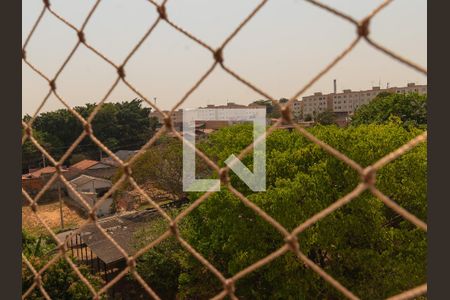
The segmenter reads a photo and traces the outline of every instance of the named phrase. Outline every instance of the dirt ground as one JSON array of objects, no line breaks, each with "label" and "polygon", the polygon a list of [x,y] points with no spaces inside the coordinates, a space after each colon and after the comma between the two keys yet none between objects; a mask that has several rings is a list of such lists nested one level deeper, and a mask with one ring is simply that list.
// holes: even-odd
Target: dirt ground
[{"label": "dirt ground", "polygon": [[[39,204],[37,212],[39,216],[43,219],[52,230],[56,233],[61,230],[60,209],[59,201],[49,203]],[[48,234],[48,232],[32,211],[27,205],[22,208],[22,227],[31,233],[36,234]],[[65,201],[63,208],[64,229],[77,227],[87,221],[74,206],[68,206]]]}]

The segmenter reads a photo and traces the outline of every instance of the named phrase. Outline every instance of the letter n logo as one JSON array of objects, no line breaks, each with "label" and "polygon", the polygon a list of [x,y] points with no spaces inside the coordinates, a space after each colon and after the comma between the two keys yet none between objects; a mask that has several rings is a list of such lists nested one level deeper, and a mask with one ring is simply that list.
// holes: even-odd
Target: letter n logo
[{"label": "letter n logo", "polygon": [[266,142],[265,138],[266,120],[266,110],[263,108],[247,109],[204,109],[183,109],[183,116],[183,190],[187,192],[192,191],[220,191],[220,180],[216,179],[195,179],[195,125],[196,121],[225,121],[236,122],[249,121],[253,122],[253,172],[248,169],[234,154],[230,155],[225,161],[227,165],[253,191],[266,191]]}]

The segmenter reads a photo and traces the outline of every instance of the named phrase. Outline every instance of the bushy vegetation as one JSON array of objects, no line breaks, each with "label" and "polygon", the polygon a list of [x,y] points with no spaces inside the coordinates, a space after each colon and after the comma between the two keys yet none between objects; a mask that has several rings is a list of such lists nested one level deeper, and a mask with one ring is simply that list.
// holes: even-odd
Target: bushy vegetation
[{"label": "bushy vegetation", "polygon": [[390,118],[395,117],[400,119],[405,127],[414,126],[426,127],[427,121],[427,95],[420,95],[416,93],[401,94],[389,93],[380,93],[376,98],[369,103],[360,107],[356,112],[352,120],[352,125],[369,124],[373,123],[380,124],[388,122]]},{"label": "bushy vegetation", "polygon": [[[425,233],[400,217],[367,191],[354,200],[309,228],[299,235],[300,249],[313,261],[357,295],[369,299],[381,299],[413,287],[426,281],[426,262],[427,242]],[[355,188],[360,179],[355,171],[304,138],[299,133],[278,130],[271,135],[267,140],[267,191],[255,193],[248,189],[237,176],[231,174],[231,183],[246,196],[289,230],[295,227]],[[190,244],[228,278],[284,245],[282,236],[232,194],[223,188],[196,209],[182,222],[181,234]],[[172,299],[177,295],[180,299],[205,299],[215,295],[222,289],[219,281],[204,267],[173,240],[167,240],[161,246],[150,251],[143,258],[140,274],[149,281],[158,292]],[[238,281],[236,294],[243,299],[337,299],[343,297],[335,289],[297,260],[293,254],[288,253]],[[316,126],[310,130],[316,136],[364,166],[371,164],[419,134],[421,130],[410,127],[405,129],[402,124],[390,122],[382,125],[374,124],[348,127],[344,129],[333,126]],[[393,200],[424,221],[427,213],[426,185],[427,167],[426,144],[422,144],[380,170],[377,177],[377,187]],[[221,165],[230,154],[237,153],[252,141],[252,126],[239,125],[221,129],[198,146],[210,157]],[[252,159],[251,154],[242,161],[251,169]],[[157,279],[158,274],[167,274],[167,280]],[[189,199],[196,199],[201,193],[193,193]]]},{"label": "bushy vegetation", "polygon": [[[182,184],[183,150],[182,142],[177,138],[162,136],[156,143],[147,150],[131,165],[133,178],[140,184],[151,182],[155,187],[168,192],[180,198],[186,196],[183,190]],[[212,173],[210,169],[203,160],[197,157],[196,166],[198,176],[207,176]],[[112,180],[117,181],[123,173],[122,169],[119,170]],[[129,183],[125,183],[119,192],[130,187]]]},{"label": "bushy vegetation", "polygon": [[[62,257],[47,269],[42,275],[42,283],[45,290],[52,299],[91,299],[92,295],[88,287],[84,284],[66,261]],[[50,237],[40,236],[34,236],[23,230],[22,233],[22,249],[25,256],[37,271],[44,267],[56,254],[55,249],[56,245]],[[24,261],[22,264],[22,290],[24,294],[34,282],[34,275],[26,265]],[[100,277],[90,274],[88,270],[85,266],[79,265],[78,267],[80,271],[95,288],[99,289],[104,283]],[[26,299],[45,299],[37,287],[36,287]],[[71,259],[76,262],[75,258]]]}]

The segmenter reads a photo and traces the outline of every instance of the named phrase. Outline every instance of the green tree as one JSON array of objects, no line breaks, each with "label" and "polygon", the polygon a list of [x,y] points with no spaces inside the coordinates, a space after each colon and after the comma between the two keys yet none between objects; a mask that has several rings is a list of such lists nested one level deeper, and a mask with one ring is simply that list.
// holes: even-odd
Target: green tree
[{"label": "green tree", "polygon": [[[149,117],[151,109],[143,106],[143,100],[133,99],[135,100],[116,103],[104,103],[92,121],[92,127],[94,135],[111,150],[115,151],[120,149],[129,150],[137,149],[146,143],[154,133],[157,125],[157,119]],[[76,116],[66,109],[59,109],[59,110],[43,113],[37,116],[33,124],[33,130],[46,138],[50,154],[55,155],[58,159],[80,135],[83,130],[83,126]],[[85,137],[74,151],[74,154],[81,154],[89,158],[94,159],[98,159],[99,148],[89,137]],[[74,110],[86,119],[94,111],[96,104],[87,103],[86,105],[74,107]],[[23,147],[24,164],[28,162],[28,157],[35,158],[36,154],[28,152],[30,149]],[[31,118],[27,115],[23,118],[25,122]]]},{"label": "green tree", "polygon": [[[176,299],[178,292],[178,281],[181,274],[185,254],[183,249],[177,240],[173,237],[169,237],[148,251],[140,257],[137,263],[137,270],[143,277],[145,281],[151,284],[151,286],[162,299]],[[140,249],[148,245],[162,235],[168,228],[168,222],[162,218],[155,218],[144,228],[135,233],[135,237],[137,241],[136,248]],[[169,215],[174,216],[181,211],[177,210],[168,211]],[[133,295],[135,299],[140,295]],[[185,228],[183,223],[180,228]]]},{"label": "green tree", "polygon": [[[34,168],[42,166],[43,160],[42,156],[42,152],[32,143],[28,138],[22,146],[22,170],[27,173],[30,168]],[[44,132],[33,130],[33,136],[42,147],[51,155],[58,160],[63,153],[62,144],[58,139],[58,138],[46,132]]]},{"label": "green tree", "polygon": [[[266,106],[266,114],[268,118],[279,118],[281,115],[278,105],[273,105],[272,101],[270,100],[256,100],[258,101],[254,101],[253,104],[257,104],[259,105]],[[279,101],[283,101],[288,102],[284,100],[283,99],[285,98],[283,98]]]},{"label": "green tree", "polygon": [[[371,299],[383,298],[413,287],[426,281],[426,237],[424,233],[400,217],[367,192],[327,217],[301,234],[300,239],[300,248],[306,255],[356,294]],[[290,230],[352,190],[359,181],[358,174],[345,164],[309,142],[295,132],[277,131],[267,139],[267,192],[255,193],[236,182],[240,180],[234,175],[230,176],[232,183],[253,202]],[[284,243],[281,235],[234,196],[224,190],[212,195],[206,203],[192,212],[189,219],[191,227],[183,234],[194,247],[228,277],[234,274],[279,248]],[[261,298],[271,294],[273,298],[288,299],[295,295],[301,298],[341,298],[340,294],[312,272],[303,266],[292,254],[287,254],[260,270],[245,277],[237,284],[237,295],[245,299]],[[414,129],[408,131],[393,123],[383,125],[368,125],[344,129],[334,127],[317,127],[310,130],[314,135],[344,153],[364,166],[369,165],[416,136],[420,131]],[[377,187],[399,204],[420,218],[426,221],[426,145],[422,144],[379,171]],[[235,127],[218,133],[215,137],[215,147],[204,148],[207,155],[218,156],[220,161],[246,145],[251,136],[250,130],[243,127]],[[189,268],[180,276],[185,279],[180,292],[190,298],[205,282],[213,284],[214,278],[207,279],[202,268]],[[207,297],[220,290],[221,286],[216,284],[217,290],[209,289]],[[251,167],[251,157],[244,160],[244,164]],[[247,139],[239,137],[247,134]]]},{"label": "green tree", "polygon": [[[299,237],[300,249],[313,261],[357,295],[371,299],[381,299],[413,287],[426,281],[426,263],[427,241],[424,233],[389,209],[369,192],[365,193],[301,233]],[[346,164],[330,155],[295,132],[277,130],[267,138],[267,188],[265,192],[255,193],[248,189],[235,174],[231,174],[231,183],[249,199],[289,230],[294,228],[354,189],[360,180],[359,175]],[[227,277],[231,276],[284,245],[283,236],[224,188],[219,192],[213,194],[182,221],[186,223],[180,233],[191,245]],[[294,254],[288,253],[238,281],[236,295],[243,299],[263,299],[269,297],[276,299],[339,299],[343,296],[317,275],[298,261]],[[385,155],[399,147],[420,133],[419,129],[406,129],[394,123],[388,123],[383,125],[363,125],[343,129],[333,126],[320,126],[309,129],[314,135],[364,166],[370,165]],[[426,145],[422,144],[381,169],[377,176],[377,187],[397,203],[424,221],[427,213],[426,182],[427,168]],[[178,298],[184,299],[212,297],[222,289],[220,282],[190,254],[178,259],[181,271],[178,277]],[[226,158],[233,153],[238,153],[252,141],[252,126],[238,125],[220,130],[199,146],[210,157],[223,166]],[[249,154],[242,162],[251,169],[253,158]],[[161,259],[171,255],[170,251],[160,253]],[[201,193],[194,193],[188,198],[196,199]]]},{"label": "green tree", "polygon": [[393,116],[399,117],[405,127],[412,126],[426,126],[427,122],[427,95],[420,95],[416,93],[403,94],[387,93],[381,93],[368,104],[362,106],[356,110],[351,123],[355,125],[375,123],[380,124],[388,122],[390,117]]},{"label": "green tree", "polygon": [[[92,295],[88,287],[84,284],[66,261],[62,258],[53,264],[43,273],[42,278],[43,287],[49,295],[51,299],[91,299]],[[23,230],[22,233],[22,243],[23,253],[36,270],[43,268],[46,264],[55,254],[55,250],[56,244],[52,241],[50,237],[34,236]],[[24,294],[34,282],[34,275],[24,262],[22,265],[22,288]],[[96,289],[99,289],[104,283],[102,279],[98,276],[90,274],[86,266],[78,265],[79,270]],[[36,287],[26,299],[42,299],[44,298],[39,289]],[[72,257],[72,259],[76,264],[76,259]]]},{"label": "green tree", "polygon": [[[132,168],[133,177],[138,184],[144,184],[150,182],[158,188],[179,196],[182,197],[184,194],[182,190],[182,144],[178,139],[168,138],[162,138],[157,145],[152,146],[133,163]],[[123,173],[123,169],[119,169],[113,180],[118,180]],[[123,188],[125,189],[130,188],[129,184],[125,184]]]},{"label": "green tree", "polygon": [[316,118],[317,123],[321,124],[322,125],[330,125],[335,124],[336,118],[335,114],[332,111],[328,110],[318,114]]}]

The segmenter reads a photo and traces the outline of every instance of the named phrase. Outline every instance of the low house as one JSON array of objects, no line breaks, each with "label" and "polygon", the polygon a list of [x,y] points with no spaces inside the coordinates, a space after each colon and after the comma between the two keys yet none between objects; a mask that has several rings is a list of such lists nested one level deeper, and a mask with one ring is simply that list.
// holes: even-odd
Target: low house
[{"label": "low house", "polygon": [[[49,166],[46,167],[32,170],[28,173],[21,176],[22,187],[32,198],[39,193],[39,192],[54,175],[56,172],[56,168]],[[60,180],[56,179],[48,188],[44,194],[41,199],[46,200],[54,199],[58,197],[57,193],[58,185],[64,190],[64,184],[60,183]],[[63,168],[62,172],[63,174],[67,173],[67,170]]]},{"label": "low house", "polygon": [[117,170],[117,167],[103,163],[98,161],[85,159],[69,167],[67,174],[65,175],[66,179],[71,180],[80,176],[81,175],[85,175],[107,179],[112,178],[115,174]]},{"label": "low house", "polygon": [[[71,180],[70,183],[73,187],[83,198],[91,207],[110,189],[112,185],[111,181],[106,179],[85,175],[81,175],[76,178]],[[112,198],[108,198],[107,200],[103,202],[100,206],[97,211],[97,216],[103,216],[108,215],[112,213]],[[81,202],[78,196],[74,192],[69,189],[68,192],[69,197],[73,200],[84,209],[87,209]]]}]

